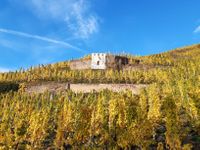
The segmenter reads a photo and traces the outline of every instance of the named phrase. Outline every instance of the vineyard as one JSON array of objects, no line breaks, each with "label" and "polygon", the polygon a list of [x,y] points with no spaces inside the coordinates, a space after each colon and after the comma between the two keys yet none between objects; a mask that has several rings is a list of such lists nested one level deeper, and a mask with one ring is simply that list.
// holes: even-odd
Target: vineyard
[{"label": "vineyard", "polygon": [[[120,71],[110,69],[105,71],[97,70],[70,70],[69,65],[70,62],[63,62],[47,65],[42,65],[25,70],[21,69],[15,72],[5,73],[0,73],[0,149],[36,149],[102,149],[142,149],[163,150],[167,149],[180,150],[200,149],[200,44],[182,48],[155,55],[145,56],[134,56],[128,55],[129,62],[134,65],[136,59],[141,61],[141,65],[151,66],[151,69],[131,69]],[[129,90],[121,92],[114,92],[109,90],[95,91],[88,93],[75,93],[69,90],[53,93],[47,91],[43,93],[28,93],[24,90],[26,84],[30,84],[50,81],[62,83],[62,82],[79,83],[93,83],[148,84],[147,88],[143,88],[137,96]],[[82,59],[90,59],[89,55]]]}]

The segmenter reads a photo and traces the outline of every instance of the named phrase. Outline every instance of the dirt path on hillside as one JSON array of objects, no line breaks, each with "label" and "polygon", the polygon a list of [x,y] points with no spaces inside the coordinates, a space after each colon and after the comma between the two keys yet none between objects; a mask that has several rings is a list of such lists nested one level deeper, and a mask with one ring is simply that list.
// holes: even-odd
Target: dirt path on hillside
[{"label": "dirt path on hillside", "polygon": [[[106,89],[111,90],[115,92],[118,92],[127,90],[127,89],[132,91],[134,94],[138,94],[141,89],[147,87],[147,85],[143,84],[70,84],[70,89],[75,92],[80,92],[87,93],[91,92],[95,90],[96,91],[100,91]],[[30,93],[42,93],[46,91],[53,92],[64,91],[68,89],[68,83],[41,83],[43,84],[28,85],[26,89],[27,92]]]}]

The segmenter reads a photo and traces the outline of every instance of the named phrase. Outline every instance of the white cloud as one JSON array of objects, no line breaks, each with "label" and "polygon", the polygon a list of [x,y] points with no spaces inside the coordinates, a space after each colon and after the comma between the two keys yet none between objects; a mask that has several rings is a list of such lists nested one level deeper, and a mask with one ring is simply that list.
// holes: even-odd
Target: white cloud
[{"label": "white cloud", "polygon": [[194,31],[194,33],[200,33],[200,24]]},{"label": "white cloud", "polygon": [[41,17],[46,19],[48,18],[56,20],[60,20],[65,22],[68,29],[72,32],[75,37],[85,39],[89,38],[93,34],[98,32],[99,24],[98,17],[93,13],[91,9],[89,0],[32,0],[29,4],[34,12],[36,13],[38,17]]},{"label": "white cloud", "polygon": [[81,52],[85,52],[79,48],[72,45],[66,42],[62,41],[60,41],[56,40],[41,36],[37,35],[34,35],[22,32],[12,30],[4,29],[0,28],[0,32],[14,35],[21,36],[28,38],[31,38],[44,41],[56,44],[62,45],[76,50]]}]

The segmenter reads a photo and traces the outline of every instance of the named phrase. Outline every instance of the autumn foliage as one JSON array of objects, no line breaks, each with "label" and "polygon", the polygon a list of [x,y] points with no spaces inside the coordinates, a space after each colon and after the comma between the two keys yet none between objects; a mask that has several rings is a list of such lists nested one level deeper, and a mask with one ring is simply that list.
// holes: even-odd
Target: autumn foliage
[{"label": "autumn foliage", "polygon": [[[80,71],[70,71],[68,62],[64,62],[56,64],[31,68],[28,70],[22,70],[12,73],[6,73],[0,74],[0,81],[16,83],[20,84],[18,91],[2,92],[0,95],[0,149],[65,149],[69,148],[76,149],[151,149],[165,150],[163,149],[181,150],[198,149],[200,146],[200,45],[193,46],[179,49],[156,55],[141,57],[136,58],[140,59],[142,64],[155,66],[155,68],[147,70],[143,69],[137,70],[129,70],[117,72],[113,70],[101,71],[94,71],[90,70]],[[23,89],[27,82],[39,82],[42,81],[53,81],[77,83],[143,83],[148,84],[148,88],[141,90],[140,95],[135,95],[130,91],[126,91],[117,93],[106,90],[100,92],[82,93],[75,93],[69,90],[64,92],[54,93],[46,92],[42,94],[28,94]],[[135,56],[128,56],[131,63],[134,63]]]}]

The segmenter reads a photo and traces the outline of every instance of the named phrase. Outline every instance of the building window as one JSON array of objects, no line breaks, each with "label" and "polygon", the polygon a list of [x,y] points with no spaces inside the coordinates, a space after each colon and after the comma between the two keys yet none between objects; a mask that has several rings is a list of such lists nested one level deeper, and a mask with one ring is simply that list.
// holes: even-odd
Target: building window
[{"label": "building window", "polygon": [[97,65],[101,64],[99,63],[101,62],[97,61]]}]

